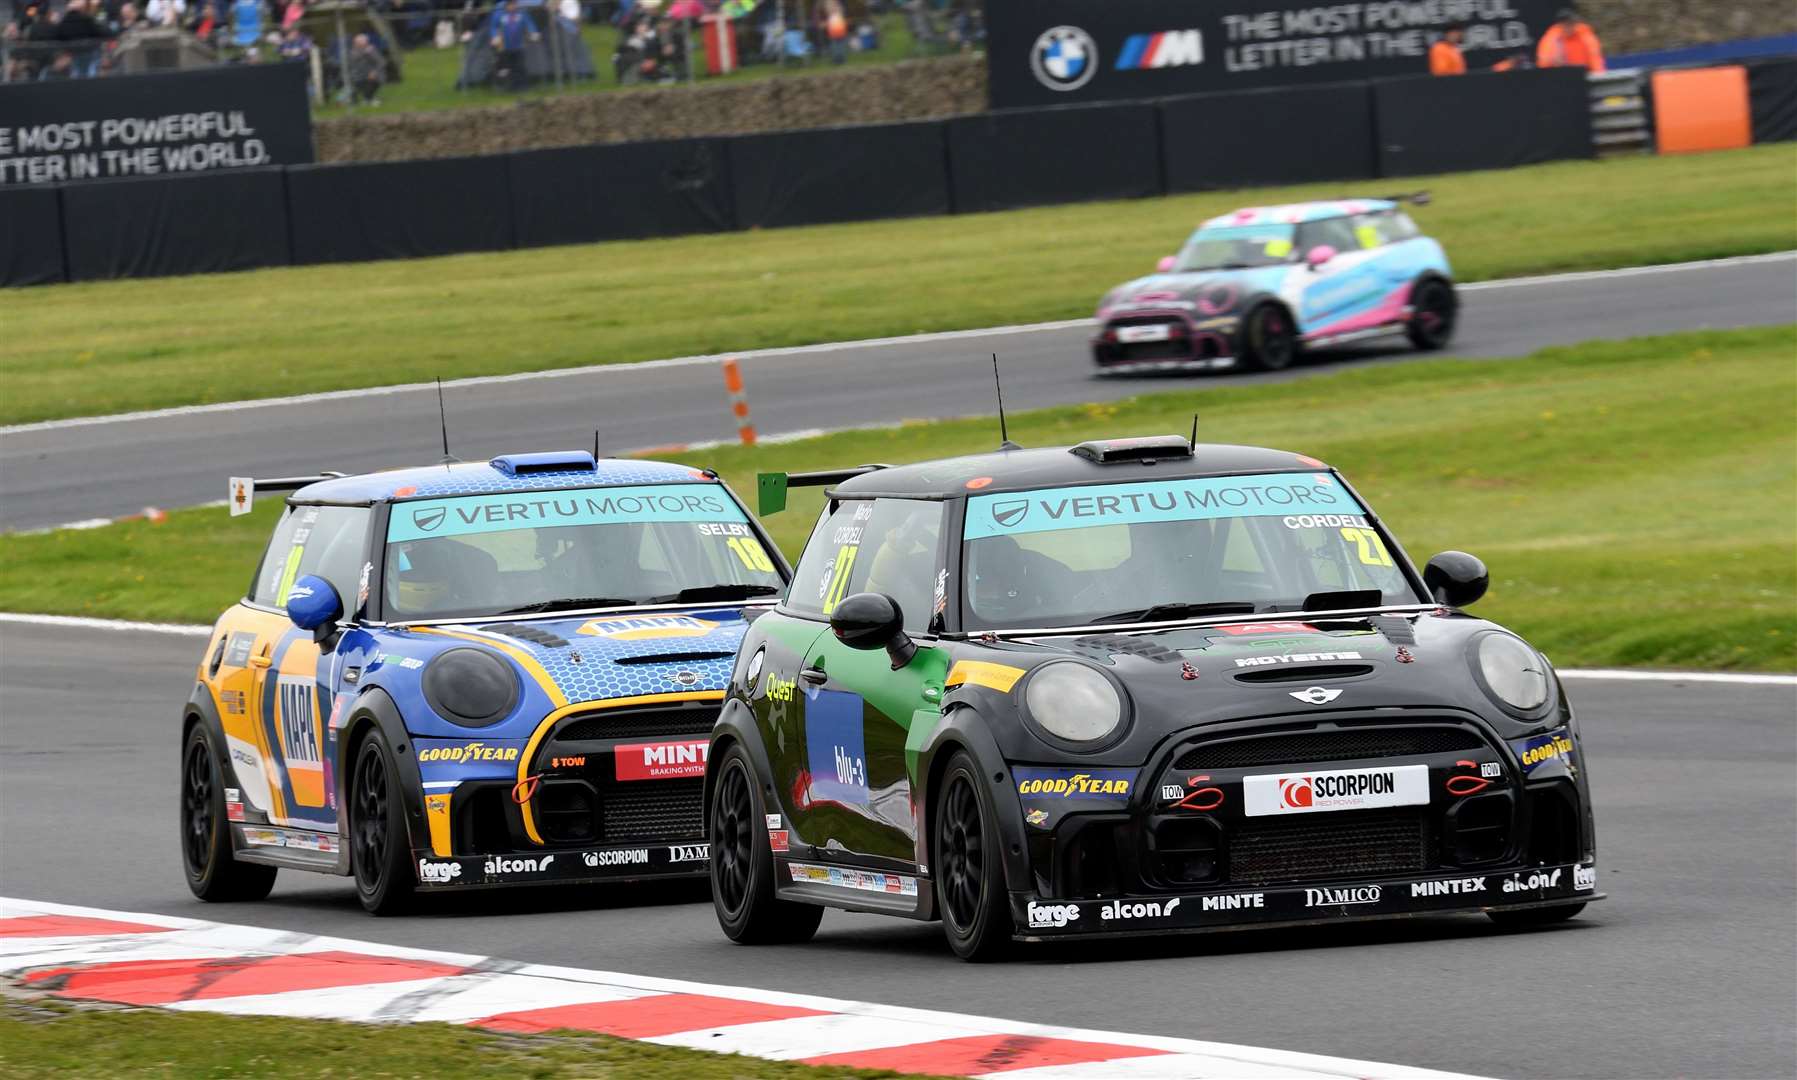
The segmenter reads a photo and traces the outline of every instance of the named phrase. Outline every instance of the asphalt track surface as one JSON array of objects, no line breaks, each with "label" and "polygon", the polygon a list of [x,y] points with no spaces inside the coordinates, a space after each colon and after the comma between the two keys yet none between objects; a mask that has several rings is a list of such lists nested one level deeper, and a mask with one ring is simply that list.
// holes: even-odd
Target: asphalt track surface
[{"label": "asphalt track surface", "polygon": [[934,925],[831,912],[809,946],[743,948],[720,936],[703,885],[600,890],[517,890],[439,899],[416,916],[380,920],[363,914],[346,879],[284,871],[270,899],[250,905],[200,905],[184,888],[177,849],[178,709],[190,685],[202,640],[192,636],[0,624],[0,893],[25,898],[200,918],[540,962],[757,987],[1074,1026],[1223,1041],[1497,1076],[1789,1076],[1797,1074],[1792,1008],[1797,958],[1797,783],[1797,687],[1581,680],[1571,683],[1595,786],[1601,901],[1572,923],[1542,931],[1501,931],[1478,915],[1308,930],[1258,931],[1035,950],[1007,965],[967,966],[952,958]]},{"label": "asphalt track surface", "polygon": [[[35,528],[222,499],[229,475],[286,476],[328,469],[356,472],[437,461],[441,451],[435,391],[415,389],[282,404],[228,406],[198,413],[73,425],[29,425],[0,432],[0,530]],[[992,413],[991,352],[1000,354],[1006,371],[1006,407],[1016,410],[1123,397],[1157,390],[1296,378],[1349,366],[1416,359],[1408,348],[1328,352],[1283,373],[1111,379],[1093,377],[1084,322],[995,332],[980,331],[756,353],[743,360],[753,422],[763,434]],[[1775,257],[1698,266],[1491,283],[1468,287],[1456,345],[1444,355],[1467,358],[1520,356],[1545,346],[1691,330],[1797,322],[1797,254]],[[596,427],[608,452],[735,437],[718,366],[712,361],[671,361],[453,386],[446,391],[451,450],[467,461],[501,453],[591,446]]]}]

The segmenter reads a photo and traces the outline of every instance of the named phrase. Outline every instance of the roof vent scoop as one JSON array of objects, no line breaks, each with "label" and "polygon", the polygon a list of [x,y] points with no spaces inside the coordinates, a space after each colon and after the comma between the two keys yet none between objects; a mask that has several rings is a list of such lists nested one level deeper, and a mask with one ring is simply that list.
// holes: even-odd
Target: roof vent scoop
[{"label": "roof vent scoop", "polygon": [[579,471],[595,471],[596,467],[594,455],[586,450],[530,453],[506,455],[491,459],[489,464],[504,475],[514,477],[545,473]]},{"label": "roof vent scoop", "polygon": [[1166,459],[1192,458],[1195,454],[1192,445],[1186,438],[1176,435],[1086,441],[1070,448],[1070,452],[1074,455],[1099,464],[1127,462],[1149,462]]}]

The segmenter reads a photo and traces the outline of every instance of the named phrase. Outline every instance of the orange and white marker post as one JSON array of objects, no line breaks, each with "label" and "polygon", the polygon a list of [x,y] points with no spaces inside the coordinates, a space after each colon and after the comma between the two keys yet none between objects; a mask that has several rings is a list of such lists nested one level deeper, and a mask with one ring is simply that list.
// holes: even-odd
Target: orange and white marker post
[{"label": "orange and white marker post", "polygon": [[738,359],[730,358],[722,361],[722,366],[726,388],[728,392],[738,429],[740,442],[746,446],[753,446],[756,442],[756,433],[751,421]]}]

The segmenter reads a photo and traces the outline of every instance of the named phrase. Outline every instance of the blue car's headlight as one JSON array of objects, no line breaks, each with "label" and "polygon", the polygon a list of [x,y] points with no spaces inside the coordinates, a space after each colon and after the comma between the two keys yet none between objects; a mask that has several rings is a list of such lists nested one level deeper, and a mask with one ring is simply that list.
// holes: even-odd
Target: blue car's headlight
[{"label": "blue car's headlight", "polygon": [[485,649],[462,647],[447,650],[429,661],[421,675],[421,687],[427,703],[437,714],[450,722],[462,727],[487,727],[510,715],[518,701],[518,683],[511,665]]},{"label": "blue car's headlight", "polygon": [[1536,651],[1519,639],[1506,633],[1488,633],[1479,638],[1476,655],[1477,669],[1486,690],[1502,704],[1517,712],[1528,713],[1536,711],[1548,701],[1549,691],[1547,663]]},{"label": "blue car's headlight", "polygon": [[1112,683],[1091,666],[1074,661],[1056,661],[1044,665],[1031,674],[1026,685],[1024,697],[1029,719],[1048,734],[1071,743],[1091,743],[1106,739],[1116,731],[1123,718],[1121,698]]}]

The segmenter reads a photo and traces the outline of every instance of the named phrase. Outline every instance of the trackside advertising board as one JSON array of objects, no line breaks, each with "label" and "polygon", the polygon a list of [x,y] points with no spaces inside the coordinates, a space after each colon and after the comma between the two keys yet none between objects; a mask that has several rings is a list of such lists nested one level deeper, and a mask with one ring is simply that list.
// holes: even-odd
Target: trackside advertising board
[{"label": "trackside advertising board", "polygon": [[81,180],[180,175],[249,167],[311,163],[314,159],[304,64],[227,65],[200,71],[0,85],[0,188]]},{"label": "trackside advertising board", "polygon": [[1532,50],[1563,0],[1390,0],[1321,4],[1265,0],[986,0],[990,102],[994,109],[1166,96],[1428,73],[1427,51],[1446,25],[1462,21],[1469,27],[1462,47],[1470,70],[1488,69],[1499,60]]}]

